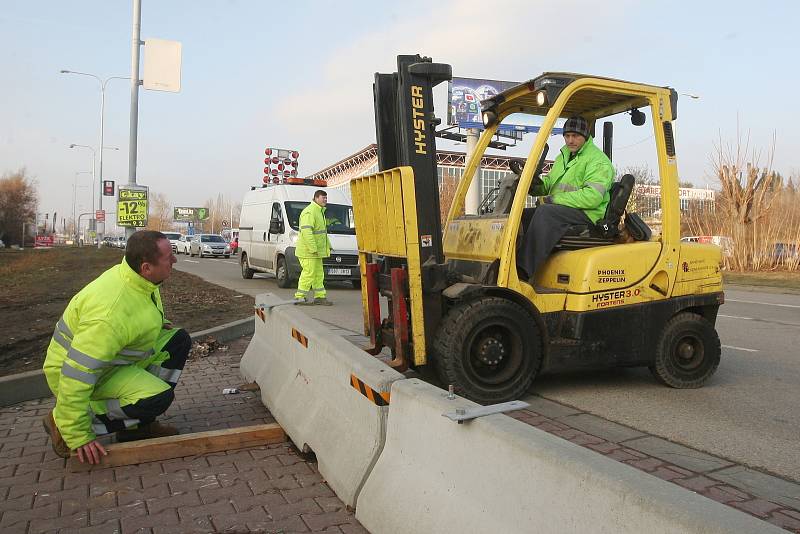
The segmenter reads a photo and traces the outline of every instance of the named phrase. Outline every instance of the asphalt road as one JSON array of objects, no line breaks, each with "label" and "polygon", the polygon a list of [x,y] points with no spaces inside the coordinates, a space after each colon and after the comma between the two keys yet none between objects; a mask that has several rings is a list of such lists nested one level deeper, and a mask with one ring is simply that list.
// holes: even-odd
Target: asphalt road
[{"label": "asphalt road", "polygon": [[[184,255],[177,255],[178,261],[174,268],[196,275],[212,283],[249,295],[255,296],[262,293],[271,293],[288,300],[293,297],[295,289],[282,289],[277,286],[275,278],[258,272],[249,280],[242,278],[238,254],[229,259],[189,257]],[[349,282],[337,282],[326,285],[329,300],[334,301],[334,306],[308,306],[300,308],[311,316],[359,333],[363,333],[363,322],[360,290],[355,290]]]},{"label": "asphalt road", "polygon": [[[541,377],[534,384],[533,391],[539,395],[658,436],[800,482],[800,294],[788,294],[731,287],[726,289],[726,302],[720,310],[717,327],[723,345],[722,360],[717,373],[704,388],[696,390],[676,390],[658,384],[646,369],[630,369]],[[252,280],[241,279],[237,256],[228,260],[216,258],[195,259],[179,256],[177,268],[200,276],[213,283],[252,295],[268,292],[290,299],[294,290],[277,288],[274,278],[258,275]],[[360,292],[351,288],[348,282],[328,287],[329,298],[335,302],[334,307],[304,307],[304,311],[314,317],[357,332],[362,332]]]}]

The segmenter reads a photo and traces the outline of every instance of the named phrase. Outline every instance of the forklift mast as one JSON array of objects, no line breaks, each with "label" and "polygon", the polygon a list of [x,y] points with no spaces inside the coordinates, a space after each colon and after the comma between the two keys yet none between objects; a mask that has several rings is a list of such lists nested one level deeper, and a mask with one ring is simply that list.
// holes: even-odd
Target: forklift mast
[{"label": "forklift mast", "polygon": [[413,169],[420,245],[420,259],[422,264],[431,261],[437,264],[444,263],[441,231],[435,128],[441,121],[435,118],[432,91],[433,87],[452,78],[451,65],[433,63],[430,58],[413,55],[400,55],[397,59],[397,72],[390,74],[375,73],[374,104],[379,166],[380,171],[406,166]]}]

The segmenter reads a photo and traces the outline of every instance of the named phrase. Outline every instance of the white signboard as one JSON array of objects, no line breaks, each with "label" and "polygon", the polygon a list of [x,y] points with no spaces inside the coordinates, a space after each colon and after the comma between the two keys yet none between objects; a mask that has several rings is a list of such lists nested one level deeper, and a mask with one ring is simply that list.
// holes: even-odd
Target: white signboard
[{"label": "white signboard", "polygon": [[182,47],[181,42],[158,39],[146,39],[144,47],[144,72],[142,78],[144,89],[174,92],[179,92],[181,84],[181,69]]},{"label": "white signboard", "polygon": [[[714,190],[707,189],[685,188],[679,188],[679,199],[695,200],[714,201]],[[635,191],[638,195],[647,196],[659,197],[661,189],[659,185],[635,185]]]}]

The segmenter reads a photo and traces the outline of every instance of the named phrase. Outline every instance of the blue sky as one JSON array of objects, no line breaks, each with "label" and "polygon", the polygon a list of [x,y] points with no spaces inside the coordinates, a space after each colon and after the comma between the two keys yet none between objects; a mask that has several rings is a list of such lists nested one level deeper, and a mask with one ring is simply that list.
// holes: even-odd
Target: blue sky
[{"label": "blue sky", "polygon": [[[393,72],[397,53],[419,53],[453,65],[454,75],[520,81],[550,70],[582,72],[672,87],[701,99],[681,98],[676,130],[680,178],[699,185],[714,184],[709,161],[721,136],[723,143],[735,141],[737,122],[743,134],[750,132],[751,146],[767,151],[776,135],[774,167],[785,175],[800,173],[800,113],[794,103],[799,80],[797,27],[800,3],[795,1],[662,3],[613,0],[602,2],[562,1],[312,2],[142,0],[142,36],[183,42],[182,93],[140,92],[138,181],[165,195],[175,205],[197,205],[219,194],[239,202],[248,187],[261,182],[265,145],[299,149],[301,175],[316,171],[375,141],[371,89],[374,71]],[[0,174],[25,166],[39,181],[41,212],[71,213],[74,173],[91,169],[90,152],[66,148],[71,143],[97,146],[99,133],[99,92],[92,78],[59,74],[61,68],[105,76],[130,75],[131,1],[82,1],[6,0],[0,4],[0,76]],[[106,92],[105,144],[121,148],[105,152],[104,178],[127,182],[130,87],[128,80],[112,80]],[[647,142],[619,152],[621,158],[648,160]],[[619,132],[617,147],[633,144],[647,134]],[[91,207],[90,189],[78,188],[79,206]],[[438,91],[437,114],[445,117],[445,91]],[[89,186],[89,175],[78,175],[79,185]],[[440,148],[460,148],[440,141]]]}]

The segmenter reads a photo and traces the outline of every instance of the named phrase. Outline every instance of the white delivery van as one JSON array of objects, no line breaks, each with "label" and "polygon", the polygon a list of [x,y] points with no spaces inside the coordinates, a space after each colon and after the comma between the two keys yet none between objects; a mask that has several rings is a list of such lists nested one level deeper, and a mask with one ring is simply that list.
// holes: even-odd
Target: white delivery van
[{"label": "white delivery van", "polygon": [[326,191],[328,198],[326,217],[330,222],[328,232],[331,245],[331,255],[323,260],[325,280],[350,280],[355,288],[360,288],[360,273],[358,263],[358,252],[353,217],[352,202],[345,188],[329,188],[311,185],[309,180],[294,179],[304,184],[277,184],[253,189],[244,196],[239,224],[239,243],[242,277],[250,280],[255,272],[274,274],[280,288],[294,287],[302,269],[295,255],[296,244],[299,234],[299,219],[301,211],[312,201],[314,192],[320,189]]}]

